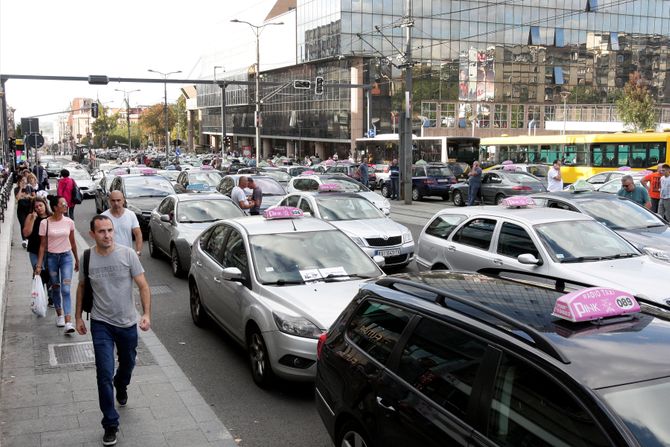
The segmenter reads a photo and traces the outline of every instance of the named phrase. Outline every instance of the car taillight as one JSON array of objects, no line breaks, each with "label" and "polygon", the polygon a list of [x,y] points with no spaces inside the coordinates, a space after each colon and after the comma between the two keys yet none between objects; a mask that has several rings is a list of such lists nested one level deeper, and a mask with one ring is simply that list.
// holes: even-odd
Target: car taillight
[{"label": "car taillight", "polygon": [[457,183],[457,179],[455,177],[451,177],[450,182],[453,184]]},{"label": "car taillight", "polygon": [[424,179],[424,184],[436,184],[437,182],[437,180],[430,178],[426,178],[428,179]]},{"label": "car taillight", "polygon": [[512,187],[512,190],[519,191],[531,191],[532,189],[532,188],[528,186],[524,186],[518,185]]},{"label": "car taillight", "polygon": [[317,360],[319,360],[320,359],[323,346],[325,344],[327,337],[327,332],[324,332],[319,336],[317,344]]}]

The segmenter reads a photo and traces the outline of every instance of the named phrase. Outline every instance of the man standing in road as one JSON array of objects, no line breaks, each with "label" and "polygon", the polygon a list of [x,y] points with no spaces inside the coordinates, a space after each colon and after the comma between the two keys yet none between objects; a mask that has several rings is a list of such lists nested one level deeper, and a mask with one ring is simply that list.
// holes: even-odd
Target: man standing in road
[{"label": "man standing in road", "polygon": [[556,159],[553,163],[552,168],[550,168],[547,175],[548,182],[547,191],[554,192],[563,190],[563,182],[560,170],[561,168],[561,164],[560,160]]},{"label": "man standing in road", "polygon": [[[116,445],[119,422],[119,415],[114,404],[114,389],[116,389],[116,400],[120,406],[126,406],[128,398],[127,388],[130,382],[135,363],[138,340],[138,317],[133,296],[133,280],[138,287],[143,313],[139,319],[139,328],[144,331],[150,330],[151,300],[149,286],[144,276],[144,271],[138,257],[133,250],[114,242],[114,228],[111,220],[107,216],[95,215],[90,223],[90,235],[95,241],[95,245],[91,248],[88,269],[88,279],[85,274],[86,267],[79,270],[79,281],[75,316],[77,332],[81,335],[87,334],[86,324],[82,318],[82,307],[85,289],[85,282],[89,281],[93,297],[90,328],[94,347],[99,403],[103,416],[101,423],[104,429],[103,445],[107,446]],[[115,365],[114,352],[115,346],[119,365],[115,375],[114,370]]]},{"label": "man standing in road", "polygon": [[647,189],[651,200],[651,211],[657,214],[659,205],[660,195],[660,187],[661,179],[663,176],[663,163],[658,164],[657,171],[649,174],[643,177],[641,181],[641,185]]},{"label": "man standing in road", "polygon": [[110,218],[114,227],[114,239],[115,243],[125,246],[129,248],[133,248],[133,235],[135,239],[135,251],[138,256],[141,256],[143,241],[142,234],[138,220],[135,213],[125,208],[125,197],[121,191],[115,190],[110,193],[109,202],[110,208],[101,214]]},{"label": "man standing in road", "polygon": [[660,197],[658,209],[658,214],[660,214],[662,218],[669,222],[670,222],[670,165],[666,164],[662,165],[663,176],[661,177],[660,188]]},{"label": "man standing in road", "polygon": [[468,174],[468,197],[467,206],[473,206],[479,194],[481,188],[482,174],[482,170],[480,166],[479,161],[474,161],[470,170]]},{"label": "man standing in road", "polygon": [[400,170],[398,164],[398,159],[393,159],[389,168],[389,172],[390,172],[389,176],[391,185],[391,190],[390,199],[400,200],[399,188]]},{"label": "man standing in road", "polygon": [[651,208],[651,204],[648,192],[643,186],[635,185],[632,175],[624,175],[621,179],[622,188],[617,193],[617,195],[631,200],[636,203],[649,209]]},{"label": "man standing in road", "polygon": [[251,198],[253,202],[253,207],[249,211],[250,215],[259,215],[262,202],[262,190],[260,186],[256,183],[253,177],[248,177],[247,182],[247,188],[252,191]]},{"label": "man standing in road", "polygon": [[255,205],[253,200],[248,200],[244,189],[248,187],[248,177],[244,176],[241,176],[238,181],[238,185],[233,188],[231,192],[231,198],[235,204],[237,204],[245,213],[249,210]]},{"label": "man standing in road", "polygon": [[359,173],[359,180],[364,186],[369,187],[369,173],[367,159],[363,158],[360,164],[358,169]]}]

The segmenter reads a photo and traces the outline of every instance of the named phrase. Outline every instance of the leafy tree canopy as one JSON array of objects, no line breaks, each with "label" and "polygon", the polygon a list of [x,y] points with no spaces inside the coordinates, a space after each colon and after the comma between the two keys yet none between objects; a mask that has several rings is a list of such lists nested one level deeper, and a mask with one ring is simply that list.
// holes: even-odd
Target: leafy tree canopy
[{"label": "leafy tree canopy", "polygon": [[639,131],[656,127],[656,108],[646,82],[641,76],[639,72],[630,73],[630,78],[628,83],[624,87],[623,95],[616,101],[616,106],[617,112],[624,125],[635,131]]}]

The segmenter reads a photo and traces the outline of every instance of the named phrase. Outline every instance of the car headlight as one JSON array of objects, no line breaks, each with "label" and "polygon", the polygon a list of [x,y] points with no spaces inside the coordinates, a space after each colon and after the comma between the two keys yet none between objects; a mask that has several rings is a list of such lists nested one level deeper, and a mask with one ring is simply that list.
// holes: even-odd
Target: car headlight
[{"label": "car headlight", "polygon": [[307,319],[303,317],[298,317],[290,316],[277,312],[272,313],[275,322],[279,330],[284,333],[301,337],[317,339],[319,338],[323,331]]},{"label": "car headlight", "polygon": [[413,238],[410,232],[403,232],[402,235],[402,242],[405,243],[413,242]]},{"label": "car headlight", "polygon": [[663,250],[661,250],[654,248],[649,247],[645,247],[641,250],[645,253],[655,258],[663,261],[670,262],[670,253],[667,252]]},{"label": "car headlight", "polygon": [[364,246],[366,245],[363,239],[359,237],[349,235],[349,238],[353,241],[358,245],[360,246]]}]

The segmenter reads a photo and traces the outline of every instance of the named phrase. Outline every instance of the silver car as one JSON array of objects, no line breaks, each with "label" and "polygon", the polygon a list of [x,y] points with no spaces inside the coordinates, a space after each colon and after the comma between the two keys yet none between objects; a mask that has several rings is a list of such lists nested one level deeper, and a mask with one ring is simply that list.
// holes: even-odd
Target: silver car
[{"label": "silver car", "polygon": [[310,217],[270,220],[259,215],[223,221],[215,224],[199,236],[193,244],[191,269],[189,274],[190,304],[192,319],[196,325],[203,326],[210,317],[248,350],[253,380],[260,386],[269,386],[274,376],[297,380],[313,380],[316,372],[316,350],[318,337],[327,330],[356,294],[363,280],[384,275],[379,266],[343,233],[328,222]]},{"label": "silver car", "polygon": [[174,194],[167,197],[152,211],[149,224],[148,245],[151,256],[157,258],[163,254],[169,256],[173,274],[178,277],[184,276],[189,270],[192,244],[196,237],[214,222],[225,219],[243,216],[244,214],[239,207],[234,204],[232,200],[218,193],[206,194],[191,193],[189,194]]},{"label": "silver car", "polygon": [[420,235],[415,259],[420,270],[433,269],[448,269],[468,271],[478,271],[487,268],[516,270],[541,274],[590,285],[620,289],[657,302],[666,303],[670,297],[670,290],[659,285],[661,280],[670,276],[670,266],[638,251],[635,247],[611,230],[587,215],[554,208],[508,208],[501,206],[488,206],[442,210],[433,217],[423,229]]},{"label": "silver car", "polygon": [[376,255],[383,256],[387,267],[396,266],[405,267],[413,259],[414,249],[414,242],[410,231],[404,226],[390,219],[370,202],[354,193],[321,192],[319,193],[297,193],[288,195],[281,201],[279,205],[297,207],[313,216],[330,222],[345,233],[371,257]]},{"label": "silver car", "polygon": [[372,191],[357,181],[343,174],[336,173],[334,174],[303,174],[291,179],[286,189],[288,193],[301,192],[301,191],[310,192],[314,192],[319,190],[319,186],[323,184],[338,184],[344,191],[355,193],[371,202],[386,215],[390,214],[390,202],[382,196]]}]

